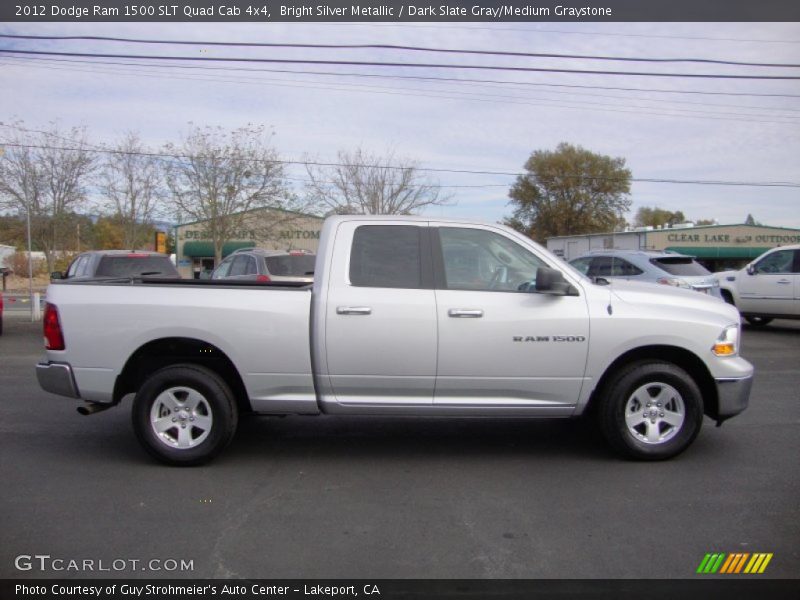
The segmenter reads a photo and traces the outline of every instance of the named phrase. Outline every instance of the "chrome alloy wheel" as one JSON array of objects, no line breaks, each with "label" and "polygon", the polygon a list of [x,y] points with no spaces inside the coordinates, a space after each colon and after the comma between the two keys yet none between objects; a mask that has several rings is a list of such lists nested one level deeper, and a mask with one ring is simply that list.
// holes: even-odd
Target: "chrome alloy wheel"
[{"label": "chrome alloy wheel", "polygon": [[629,433],[636,439],[647,444],[659,444],[667,441],[674,437],[680,430],[684,422],[686,411],[683,399],[678,391],[672,386],[662,382],[650,382],[636,389],[629,398],[625,406],[625,420]]},{"label": "chrome alloy wheel", "polygon": [[207,399],[196,390],[186,387],[171,387],[160,393],[155,400],[150,411],[150,423],[155,436],[163,443],[171,448],[187,449],[196,447],[206,439],[211,431],[213,424],[213,416]]}]

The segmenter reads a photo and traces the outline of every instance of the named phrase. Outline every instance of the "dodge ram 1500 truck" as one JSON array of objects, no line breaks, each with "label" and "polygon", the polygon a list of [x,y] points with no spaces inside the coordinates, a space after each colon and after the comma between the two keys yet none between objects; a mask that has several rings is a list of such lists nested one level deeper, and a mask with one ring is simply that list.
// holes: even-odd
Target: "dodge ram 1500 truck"
[{"label": "dodge ram 1500 truck", "polygon": [[502,226],[420,217],[336,216],[323,223],[313,284],[129,279],[54,282],[48,289],[44,320],[46,359],[35,369],[43,390],[86,401],[79,411],[87,415],[111,407],[133,393],[133,428],[144,448],[161,461],[180,465],[199,464],[217,455],[232,438],[240,413],[293,414],[518,417],[576,417],[591,410],[610,445],[628,457],[649,460],[670,458],[688,447],[700,431],[704,413],[719,423],[747,408],[754,368],[739,355],[740,323],[736,308],[696,292],[643,283],[592,281],[518,232]]}]

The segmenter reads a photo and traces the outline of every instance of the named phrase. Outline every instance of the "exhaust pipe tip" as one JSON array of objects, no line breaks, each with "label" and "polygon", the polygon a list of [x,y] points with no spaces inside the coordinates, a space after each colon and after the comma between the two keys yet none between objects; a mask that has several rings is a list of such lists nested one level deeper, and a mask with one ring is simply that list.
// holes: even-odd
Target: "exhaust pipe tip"
[{"label": "exhaust pipe tip", "polygon": [[87,416],[106,410],[112,406],[111,404],[88,403],[83,406],[79,406],[77,409],[78,413],[84,416]]}]

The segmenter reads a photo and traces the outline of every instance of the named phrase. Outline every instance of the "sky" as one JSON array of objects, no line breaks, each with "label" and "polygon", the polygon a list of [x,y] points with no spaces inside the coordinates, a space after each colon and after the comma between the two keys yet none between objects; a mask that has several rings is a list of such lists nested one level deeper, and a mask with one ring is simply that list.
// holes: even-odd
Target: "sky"
[{"label": "sky", "polygon": [[[188,122],[233,128],[248,123],[264,124],[274,130],[273,144],[283,159],[335,161],[338,151],[360,147],[380,155],[391,150],[424,168],[519,173],[533,150],[553,150],[561,141],[624,159],[634,178],[746,182],[800,182],[800,80],[749,80],[520,72],[430,68],[203,63],[217,70],[155,67],[152,62],[131,66],[23,59],[0,53],[0,122],[22,119],[33,130],[56,120],[63,127],[86,126],[92,142],[114,143],[125,131],[134,130],[153,148],[186,134]],[[800,64],[800,23],[481,23],[355,24],[293,23],[0,23],[0,34],[109,36],[169,40],[343,44],[381,44],[460,49],[656,58],[695,58],[747,62]],[[0,48],[79,52],[434,63],[695,74],[782,75],[800,76],[800,69],[685,63],[651,63],[431,53],[405,50],[264,48],[158,45],[72,41],[0,40]],[[742,223],[748,214],[767,226],[800,227],[800,188],[672,184],[633,181],[629,221],[641,205],[681,211],[690,219],[716,219],[720,224]],[[429,172],[453,196],[448,206],[430,208],[425,214],[494,222],[512,214],[507,193],[514,175]],[[302,194],[305,168],[296,164],[288,172],[297,193]],[[235,70],[231,69],[287,69],[296,73]],[[455,78],[459,81],[430,81],[407,77]],[[338,75],[324,76],[296,71],[330,71]],[[600,87],[636,88],[660,91],[613,90]],[[467,82],[463,79],[491,80],[496,83]],[[345,74],[382,75],[373,79]]]}]

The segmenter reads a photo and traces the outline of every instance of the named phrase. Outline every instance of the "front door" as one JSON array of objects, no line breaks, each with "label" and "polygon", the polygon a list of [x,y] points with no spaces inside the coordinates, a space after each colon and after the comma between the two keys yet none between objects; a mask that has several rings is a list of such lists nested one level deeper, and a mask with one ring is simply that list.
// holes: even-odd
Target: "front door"
[{"label": "front door", "polygon": [[545,415],[561,415],[570,414],[579,397],[584,375],[589,342],[588,308],[584,296],[553,296],[527,291],[535,281],[537,267],[549,266],[531,251],[498,231],[474,228],[442,226],[434,238],[434,267],[438,277],[436,294],[439,335],[438,369],[434,403],[453,407],[482,408],[507,414],[510,409],[517,408]]},{"label": "front door", "polygon": [[740,311],[746,313],[773,314],[794,314],[798,312],[794,298],[794,288],[797,275],[794,271],[795,257],[796,251],[789,249],[770,252],[753,265],[753,275],[743,273],[737,277],[737,282],[740,299]]}]

